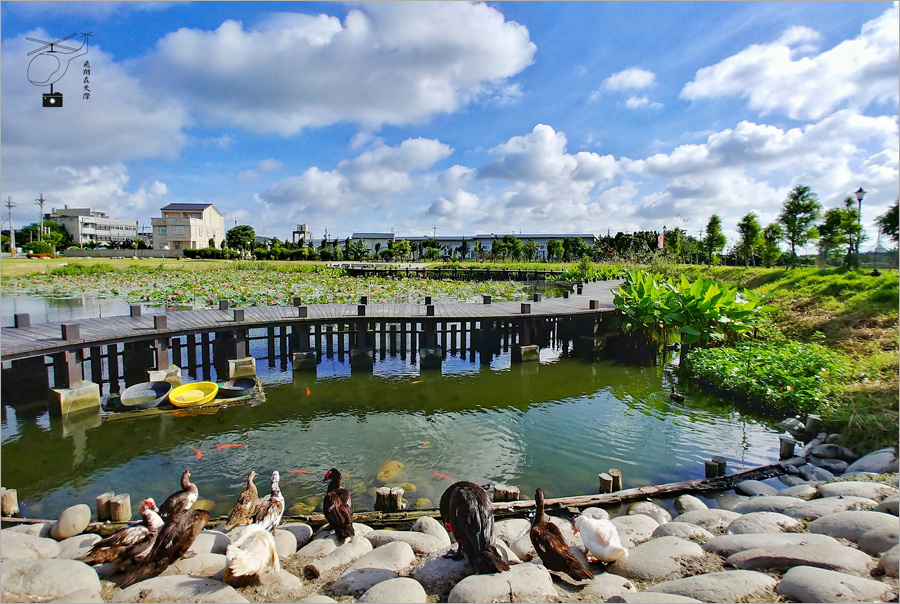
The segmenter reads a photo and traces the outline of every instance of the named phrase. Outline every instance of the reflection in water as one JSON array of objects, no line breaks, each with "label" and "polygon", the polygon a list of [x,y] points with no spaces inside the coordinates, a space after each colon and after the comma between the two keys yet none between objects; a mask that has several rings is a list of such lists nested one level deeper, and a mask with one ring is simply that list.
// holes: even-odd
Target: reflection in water
[{"label": "reflection in water", "polygon": [[[671,378],[662,367],[625,367],[607,362],[587,363],[566,357],[547,364],[510,364],[508,352],[486,366],[449,355],[442,372],[426,371],[396,356],[376,361],[374,374],[352,374],[347,364],[324,358],[317,376],[258,366],[267,401],[259,406],[235,406],[212,414],[191,416],[102,414],[60,419],[7,400],[2,427],[2,470],[5,486],[17,489],[24,516],[52,518],[74,502],[92,503],[97,495],[109,490],[131,494],[133,502],[148,496],[163,498],[177,489],[181,471],[190,467],[201,497],[216,502],[212,514],[226,514],[244,487],[246,474],[252,468],[262,476],[279,469],[288,508],[300,502],[315,506],[321,503],[324,473],[333,466],[341,469],[361,511],[371,507],[377,472],[386,460],[399,460],[406,467],[390,484],[413,483],[407,498],[437,501],[448,480],[494,481],[517,485],[525,495],[540,485],[550,497],[597,492],[597,474],[615,466],[624,472],[626,487],[702,477],[704,460],[715,454],[726,456],[733,471],[767,463],[777,457],[778,434],[761,422],[742,415],[713,398],[679,384],[688,400],[676,404],[667,396]],[[246,444],[244,448],[214,448],[227,443]],[[257,482],[263,495],[268,492],[264,481]],[[204,453],[198,460],[194,448]]]}]

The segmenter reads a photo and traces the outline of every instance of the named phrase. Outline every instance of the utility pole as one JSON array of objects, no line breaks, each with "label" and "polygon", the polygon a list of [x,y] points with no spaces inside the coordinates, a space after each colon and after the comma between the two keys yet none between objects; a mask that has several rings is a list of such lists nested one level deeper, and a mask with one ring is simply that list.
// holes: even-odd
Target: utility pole
[{"label": "utility pole", "polygon": [[15,257],[16,250],[15,241],[15,233],[11,217],[11,209],[17,205],[11,201],[11,196],[8,196],[8,199],[6,203],[9,213],[10,239],[10,253],[11,257]]},{"label": "utility pole", "polygon": [[44,205],[46,201],[40,193],[40,198],[34,201],[36,204],[40,206],[40,223],[39,242],[42,242],[42,237],[44,233],[43,221],[44,213]]},{"label": "utility pole", "polygon": [[433,226],[433,237],[436,238],[436,226],[437,225]]}]

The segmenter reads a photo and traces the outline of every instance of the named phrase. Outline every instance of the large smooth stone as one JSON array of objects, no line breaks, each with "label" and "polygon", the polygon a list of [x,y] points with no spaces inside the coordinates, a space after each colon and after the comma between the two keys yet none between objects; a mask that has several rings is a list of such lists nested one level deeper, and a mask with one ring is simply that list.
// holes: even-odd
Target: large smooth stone
[{"label": "large smooth stone", "polygon": [[631,503],[628,507],[626,513],[628,515],[642,514],[649,516],[655,520],[658,524],[662,525],[672,520],[671,514],[666,510],[657,504],[647,501]]},{"label": "large smooth stone", "polygon": [[739,513],[720,509],[709,509],[689,512],[677,516],[674,520],[679,522],[683,522],[699,526],[714,534],[720,534],[724,532],[731,523],[741,515]]},{"label": "large smooth stone", "polygon": [[131,602],[146,601],[192,603],[248,603],[249,601],[232,587],[216,579],[194,577],[182,575],[172,575],[170,576],[161,576],[142,581],[122,590],[114,596],[113,602]]},{"label": "large smooth stone", "polygon": [[275,545],[279,558],[285,558],[293,555],[297,550],[297,539],[292,532],[277,528],[274,532],[274,537]]},{"label": "large smooth stone", "polygon": [[783,513],[788,509],[804,502],[802,499],[792,497],[772,496],[764,496],[750,499],[741,503],[736,506],[733,511],[740,514],[745,514],[757,512],[766,512]]},{"label": "large smooth stone", "polygon": [[870,568],[874,566],[873,558],[854,548],[837,544],[795,545],[794,546],[789,548],[779,547],[767,547],[747,550],[733,554],[726,559],[726,564],[743,570],[780,570],[798,566],[813,566],[858,575],[868,575]]},{"label": "large smooth stone", "polygon": [[870,530],[862,534],[857,541],[858,548],[872,556],[879,556],[893,547],[900,542],[900,531],[898,531],[898,525],[895,520],[894,526],[887,526]]},{"label": "large smooth stone", "polygon": [[409,568],[415,560],[416,555],[409,544],[399,541],[385,544],[365,554],[350,565],[332,585],[332,593],[339,596],[357,595],[362,593],[381,582],[396,578],[400,572]]},{"label": "large smooth stone", "polygon": [[60,553],[55,557],[69,559],[76,559],[86,554],[95,543],[103,539],[100,535],[94,534],[81,534],[64,540],[59,542]]},{"label": "large smooth stone", "polygon": [[879,561],[878,570],[888,576],[897,578],[900,573],[900,546],[896,545],[882,554]]},{"label": "large smooth stone", "polygon": [[829,536],[803,533],[775,533],[771,534],[758,534],[724,535],[718,536],[704,543],[702,548],[725,557],[741,551],[760,548],[768,548],[775,549],[782,548],[787,549],[803,545],[838,545],[837,541]]},{"label": "large smooth stone", "polygon": [[871,482],[848,481],[844,482],[825,483],[819,486],[818,491],[821,497],[844,496],[852,496],[866,498],[879,502],[890,496],[898,496],[898,488],[879,483]]},{"label": "large smooth stone", "polygon": [[582,510],[581,515],[587,517],[597,519],[605,520],[609,520],[610,516],[608,512],[602,508],[594,507],[590,507]]},{"label": "large smooth stone", "polygon": [[66,509],[61,513],[59,518],[51,529],[51,537],[58,540],[66,539],[82,533],[89,523],[91,518],[91,512],[90,507],[85,504],[77,504]]},{"label": "large smooth stone", "polygon": [[17,525],[0,531],[0,535],[4,536],[8,534],[17,532],[45,538],[51,538],[50,531],[55,523],[51,522],[40,522],[38,523],[33,523]]},{"label": "large smooth stone", "polygon": [[313,533],[312,529],[309,525],[302,523],[292,523],[288,524],[281,524],[278,529],[292,533],[297,541],[297,548],[302,548],[311,540]]},{"label": "large smooth stone", "polygon": [[684,575],[692,562],[702,559],[705,555],[703,549],[695,543],[672,536],[664,536],[641,544],[631,549],[628,557],[618,560],[609,568],[609,572],[634,580],[643,581],[658,581],[674,577],[680,577]]},{"label": "large smooth stone", "polygon": [[773,512],[752,512],[741,516],[733,521],[726,530],[726,534],[746,534],[769,533],[780,533],[801,526],[801,521],[782,514]]},{"label": "large smooth stone", "polygon": [[508,519],[495,522],[495,534],[496,538],[501,539],[506,543],[511,544],[523,536],[527,536],[530,530],[531,524],[527,519]]},{"label": "large smooth stone", "polygon": [[359,595],[380,583],[398,578],[398,574],[392,570],[381,568],[362,568],[354,570],[347,570],[332,584],[330,589],[332,594],[338,597],[351,596]]},{"label": "large smooth stone", "polygon": [[868,454],[853,462],[847,469],[847,473],[859,471],[879,473],[896,472],[900,469],[896,449],[893,447],[887,447]]},{"label": "large smooth stone", "polygon": [[733,511],[735,507],[741,503],[746,501],[751,498],[744,495],[728,492],[720,492],[709,495],[715,501],[718,508],[722,510]]},{"label": "large smooth stone", "polygon": [[0,585],[6,598],[14,598],[21,601],[32,602],[35,598],[50,599],[62,597],[79,590],[86,590],[97,593],[101,591],[100,579],[95,571],[89,566],[79,561],[62,559],[42,559],[36,560],[4,561],[0,566]]},{"label": "large smooth stone", "polygon": [[369,540],[373,547],[378,547],[387,543],[401,541],[409,545],[418,554],[429,554],[433,552],[444,548],[450,544],[437,537],[425,533],[410,531],[374,530],[365,535],[365,538]]},{"label": "large smooth stone", "polygon": [[421,584],[410,578],[401,577],[382,582],[374,586],[361,595],[356,601],[360,603],[377,603],[388,602],[402,604],[423,604],[427,602],[428,596]]},{"label": "large smooth stone", "polygon": [[411,578],[421,583],[428,593],[446,593],[457,583],[474,572],[464,557],[458,560],[443,557],[445,553],[452,548],[445,548],[430,554],[416,566],[410,574]]},{"label": "large smooth stone", "polygon": [[472,575],[457,583],[448,596],[448,603],[475,602],[539,602],[556,601],[558,596],[549,572],[541,566],[529,563],[523,563],[512,567],[508,572],[485,575]]},{"label": "large smooth stone", "polygon": [[206,553],[225,554],[228,545],[232,543],[231,539],[222,532],[214,530],[203,530],[197,536],[187,552],[202,553]]},{"label": "large smooth stone", "polygon": [[342,540],[332,533],[326,538],[319,539],[315,538],[310,541],[297,552],[298,556],[317,558],[325,556],[331,553],[338,547],[343,544]]},{"label": "large smooth stone", "polygon": [[51,538],[44,538],[21,532],[5,532],[2,536],[2,548],[0,548],[0,558],[1,562],[34,560],[55,558],[61,553],[60,543]]},{"label": "large smooth stone", "polygon": [[657,521],[650,517],[642,514],[627,516],[621,516],[613,518],[609,521],[617,528],[621,544],[625,548],[630,549],[636,545],[636,543],[645,541],[650,538],[653,532],[659,525]]},{"label": "large smooth stone", "polygon": [[449,546],[452,543],[448,532],[440,522],[431,517],[423,516],[416,520],[410,528],[410,531],[422,533],[435,537],[441,541],[443,547]]},{"label": "large smooth stone", "polygon": [[822,458],[811,455],[808,460],[810,464],[823,469],[835,475],[840,475],[844,473],[849,465],[848,462],[838,459],[826,458]]},{"label": "large smooth stone", "polygon": [[783,513],[794,518],[813,520],[827,515],[852,509],[871,510],[878,504],[872,499],[849,496],[841,496],[809,500],[784,510]]},{"label": "large smooth stone", "polygon": [[580,594],[583,601],[605,602],[612,597],[627,593],[637,593],[637,588],[629,579],[607,572],[597,575],[581,589]]},{"label": "large smooth stone", "polygon": [[786,572],[775,590],[779,594],[796,602],[870,602],[885,601],[892,588],[882,582],[824,569],[807,566],[797,566]]},{"label": "large smooth stone", "polygon": [[203,552],[187,558],[181,558],[162,572],[160,576],[183,575],[190,575],[211,578],[224,569],[226,565],[226,556],[223,554]]},{"label": "large smooth stone", "polygon": [[775,579],[763,573],[743,570],[744,571],[721,571],[668,581],[649,587],[646,591],[659,593],[679,595],[705,602],[734,602],[745,601],[753,595],[771,593],[776,585]]},{"label": "large smooth stone", "polygon": [[687,512],[701,510],[709,509],[707,505],[697,497],[686,494],[685,495],[681,495],[675,498],[674,503],[676,511],[679,515]]},{"label": "large smooth stone", "polygon": [[800,498],[806,499],[817,494],[818,490],[814,485],[807,483],[793,485],[781,490],[777,494],[777,496]]},{"label": "large smooth stone", "polygon": [[758,480],[746,480],[739,483],[735,486],[735,491],[741,494],[753,497],[758,496],[773,496],[777,494],[778,490],[774,487]]},{"label": "large smooth stone", "polygon": [[657,537],[672,536],[702,544],[715,536],[705,529],[696,525],[682,522],[673,521],[660,526],[652,532],[652,537]]},{"label": "large smooth stone", "polygon": [[833,443],[827,443],[814,446],[810,451],[811,455],[822,458],[829,458],[842,460],[848,463],[852,463],[859,459],[859,456],[846,447]]},{"label": "large smooth stone", "polygon": [[895,528],[899,525],[897,518],[889,514],[872,511],[844,511],[820,517],[809,524],[808,529],[810,533],[823,534],[856,542],[860,536],[870,530],[884,527]]},{"label": "large smooth stone", "polygon": [[875,509],[877,511],[891,514],[895,516],[900,515],[900,496],[890,496],[881,501]]},{"label": "large smooth stone", "polygon": [[826,481],[834,478],[835,474],[823,468],[822,468],[809,463],[796,468],[800,477],[808,481]]},{"label": "large smooth stone", "polygon": [[612,603],[641,604],[679,604],[700,603],[701,601],[696,599],[672,594],[657,593],[648,591],[632,593],[628,592],[608,598],[607,602]]},{"label": "large smooth stone", "polygon": [[316,578],[332,570],[347,566],[359,558],[373,549],[372,544],[366,537],[359,535],[354,535],[343,544],[336,548],[325,556],[309,564],[304,568],[304,572],[308,577]]},{"label": "large smooth stone", "polygon": [[104,601],[100,593],[101,592],[94,592],[88,589],[80,589],[61,597],[50,600],[48,604],[102,604]]},{"label": "large smooth stone", "polygon": [[514,552],[517,558],[525,562],[533,560],[537,555],[530,538],[530,533],[526,533],[515,541],[509,544],[510,551]]}]

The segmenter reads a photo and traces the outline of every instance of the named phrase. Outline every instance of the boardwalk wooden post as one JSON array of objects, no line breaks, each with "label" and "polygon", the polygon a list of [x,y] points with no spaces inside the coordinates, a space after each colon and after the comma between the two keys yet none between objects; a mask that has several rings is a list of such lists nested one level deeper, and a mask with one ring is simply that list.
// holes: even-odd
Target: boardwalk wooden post
[{"label": "boardwalk wooden post", "polygon": [[17,490],[4,488],[0,494],[0,512],[5,517],[17,517],[20,512],[17,499]]},{"label": "boardwalk wooden post", "polygon": [[612,492],[616,492],[622,490],[623,486],[623,478],[621,470],[614,468],[610,468],[607,472],[612,478]]},{"label": "boardwalk wooden post", "polygon": [[30,315],[27,313],[15,313],[14,316],[14,328],[23,328],[30,327]]},{"label": "boardwalk wooden post", "polygon": [[220,312],[221,311],[227,311],[229,307],[229,303],[227,299],[220,299],[218,302]]},{"label": "boardwalk wooden post", "polygon": [[98,521],[103,522],[110,520],[110,509],[109,505],[110,499],[116,494],[112,491],[108,491],[96,497],[96,505]]},{"label": "boardwalk wooden post", "polygon": [[157,370],[167,370],[169,367],[169,340],[168,336],[163,338],[157,338],[153,343],[155,365]]},{"label": "boardwalk wooden post", "polygon": [[599,474],[599,490],[600,494],[612,493],[613,478],[608,473],[604,472]]},{"label": "boardwalk wooden post", "polygon": [[493,502],[519,501],[520,497],[520,487],[500,484],[495,484],[493,487]]},{"label": "boardwalk wooden post", "polygon": [[115,522],[126,522],[132,520],[132,508],[129,494],[122,494],[120,495],[116,495],[110,498],[109,505],[110,521]]},{"label": "boardwalk wooden post", "polygon": [[92,346],[90,350],[91,380],[99,384],[102,380],[103,367],[102,366],[102,350],[100,346]]},{"label": "boardwalk wooden post", "polygon": [[136,318],[141,317],[142,313],[142,309],[141,305],[130,305],[130,315],[132,318]]},{"label": "boardwalk wooden post", "polygon": [[816,436],[821,429],[822,423],[821,416],[814,414],[808,414],[806,421],[806,432],[807,436],[812,437]]},{"label": "boardwalk wooden post", "polygon": [[705,470],[705,478],[714,478],[718,476],[718,463],[712,460],[708,460],[704,462]]},{"label": "boardwalk wooden post", "polygon": [[712,461],[716,462],[717,466],[718,476],[725,476],[727,473],[727,463],[724,457],[718,456],[713,456]]},{"label": "boardwalk wooden post", "polygon": [[779,436],[780,444],[779,459],[783,460],[788,459],[794,456],[794,453],[796,442],[791,436]]},{"label": "boardwalk wooden post", "polygon": [[392,488],[388,487],[380,487],[375,490],[376,498],[374,506],[375,510],[385,512],[396,512],[401,510],[405,507],[405,503],[403,499],[404,489],[397,487]]},{"label": "boardwalk wooden post", "polygon": [[72,351],[66,351],[52,355],[53,361],[54,380],[55,388],[65,388],[69,389],[77,387],[83,380],[83,373],[82,350],[76,350]]}]

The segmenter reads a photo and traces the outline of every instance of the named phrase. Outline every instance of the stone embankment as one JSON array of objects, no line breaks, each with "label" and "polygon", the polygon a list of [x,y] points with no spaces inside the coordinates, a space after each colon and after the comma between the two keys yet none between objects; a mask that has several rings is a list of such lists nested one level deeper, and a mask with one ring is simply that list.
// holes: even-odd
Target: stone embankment
[{"label": "stone embankment", "polygon": [[[0,580],[3,602],[560,602],[858,602],[897,601],[898,592],[898,483],[896,450],[888,448],[842,466],[845,475],[837,480],[805,468],[807,459],[797,459],[797,473],[784,476],[786,489],[749,480],[739,485],[736,493],[723,493],[706,501],[719,505],[711,508],[702,499],[685,494],[671,501],[631,503],[612,519],[630,556],[609,565],[590,563],[595,579],[574,585],[568,577],[547,571],[536,556],[528,536],[529,523],[519,518],[496,522],[498,544],[511,564],[511,571],[492,575],[473,575],[468,563],[442,557],[452,547],[450,536],[434,518],[420,518],[406,531],[373,530],[357,523],[355,536],[342,544],[328,529],[315,532],[305,524],[283,524],[274,535],[282,570],[266,572],[248,584],[223,583],[226,549],[241,531],[204,530],[191,547],[192,555],[177,562],[159,576],[120,590],[111,581],[121,569],[107,564],[91,567],[77,561],[100,536],[82,533],[91,514],[81,505],[67,509],[57,522],[3,529]],[[582,541],[568,520],[553,518],[575,554],[586,563]],[[819,459],[835,460],[846,451],[828,447],[818,450]],[[594,507],[584,514],[608,518],[608,512]]]}]

